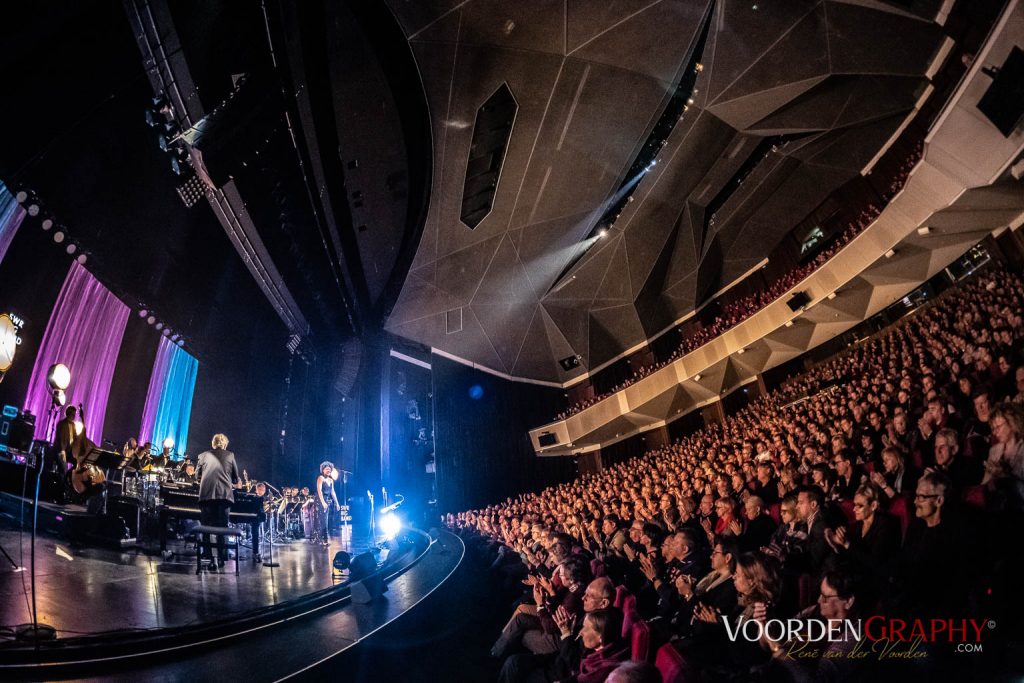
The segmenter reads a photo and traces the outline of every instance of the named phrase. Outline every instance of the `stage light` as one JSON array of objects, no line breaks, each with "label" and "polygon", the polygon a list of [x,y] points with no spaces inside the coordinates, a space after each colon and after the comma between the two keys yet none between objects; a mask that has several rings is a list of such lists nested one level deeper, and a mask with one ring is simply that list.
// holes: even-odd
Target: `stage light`
[{"label": "stage light", "polygon": [[15,196],[16,201],[20,204],[24,204],[27,200],[30,194],[25,190],[19,190]]},{"label": "stage light", "polygon": [[38,203],[34,202],[27,206],[27,211],[30,216],[35,217],[39,215],[40,211],[40,207]]},{"label": "stage light", "polygon": [[383,536],[387,541],[395,538],[401,530],[402,523],[398,515],[393,512],[389,512],[381,516],[380,520],[379,527]]},{"label": "stage light", "polygon": [[81,265],[85,264],[87,260],[87,255],[85,254],[81,254],[76,258],[77,262]]},{"label": "stage light", "polygon": [[170,336],[171,331],[170,328],[166,327],[165,327],[162,332],[164,336]]},{"label": "stage light", "polygon": [[77,251],[77,247],[78,246],[73,243],[69,243],[66,248],[66,252],[70,255],[72,255]]},{"label": "stage light", "polygon": [[55,389],[52,393],[52,398],[55,405],[64,406],[66,403],[66,395],[64,391],[59,389]]},{"label": "stage light", "polygon": [[183,339],[179,339],[177,342],[177,344],[179,347],[183,347],[184,343],[184,341]]},{"label": "stage light", "polygon": [[55,242],[59,244],[63,242],[66,236],[64,232],[59,230],[53,234],[53,238]]},{"label": "stage light", "polygon": [[342,551],[338,551],[335,555],[332,563],[335,570],[342,571],[348,570],[351,564],[352,557],[348,552]]},{"label": "stage light", "polygon": [[168,437],[163,440],[162,445],[164,449],[172,449],[175,443],[173,437]]},{"label": "stage light", "polygon": [[80,436],[84,428],[84,423],[80,420],[74,420],[74,427],[76,436]]},{"label": "stage light", "polygon": [[339,478],[340,473],[339,472],[336,468],[332,468],[330,475],[331,479],[335,481]]},{"label": "stage light", "polygon": [[153,325],[156,321],[156,320],[155,316],[151,315],[147,317],[147,323],[151,325]]},{"label": "stage light", "polygon": [[607,234],[607,230],[605,229],[601,229],[598,233],[598,237],[600,238],[604,238]]},{"label": "stage light", "polygon": [[138,315],[140,318],[144,318],[148,315],[148,310],[143,308],[138,311]]},{"label": "stage light", "polygon": [[695,375],[694,375],[693,379],[696,381],[700,381],[702,377],[703,376],[699,373]]},{"label": "stage light", "polygon": [[180,336],[178,333],[176,333],[171,336],[171,340],[172,342],[176,342],[179,340]]},{"label": "stage light", "polygon": [[66,390],[70,384],[71,376],[69,368],[60,362],[51,366],[48,371],[47,378],[47,383],[51,389]]},{"label": "stage light", "polygon": [[155,326],[156,331],[157,330],[161,330],[163,327],[163,323],[161,322],[157,322]]},{"label": "stage light", "polygon": [[13,360],[17,349],[18,343],[17,328],[9,314],[0,314],[0,379],[2,379],[3,375],[13,364]]},{"label": "stage light", "polygon": [[53,226],[54,222],[52,218],[48,217],[41,221],[41,226],[44,231],[50,230]]}]

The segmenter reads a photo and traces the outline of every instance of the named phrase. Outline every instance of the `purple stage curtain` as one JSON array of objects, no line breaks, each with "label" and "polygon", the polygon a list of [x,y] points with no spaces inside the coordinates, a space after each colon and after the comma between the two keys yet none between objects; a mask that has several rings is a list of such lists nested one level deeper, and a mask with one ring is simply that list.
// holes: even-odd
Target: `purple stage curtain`
[{"label": "purple stage curtain", "polygon": [[153,431],[162,394],[169,370],[173,349],[177,347],[165,337],[161,336],[159,340],[157,353],[152,370],[146,397],[139,434],[139,445],[153,441]]},{"label": "purple stage curtain", "polygon": [[51,406],[51,394],[47,382],[48,369],[55,363],[63,363],[71,370],[71,382],[66,392],[68,405],[83,404],[86,417],[85,423],[88,437],[97,444],[102,443],[102,430],[112,378],[130,310],[76,261],[72,263],[45,331],[30,380],[25,407],[37,416],[36,437],[48,439],[53,435],[44,433]]},{"label": "purple stage curtain", "polygon": [[17,202],[6,186],[0,181],[0,261],[1,263],[21,223],[27,213]]}]

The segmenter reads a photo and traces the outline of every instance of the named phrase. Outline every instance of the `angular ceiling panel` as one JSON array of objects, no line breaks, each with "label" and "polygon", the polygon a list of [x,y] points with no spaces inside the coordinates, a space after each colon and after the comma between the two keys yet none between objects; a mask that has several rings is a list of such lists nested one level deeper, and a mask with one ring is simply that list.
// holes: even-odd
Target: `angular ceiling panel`
[{"label": "angular ceiling panel", "polygon": [[[433,133],[434,171],[430,208],[414,263],[386,328],[476,363],[535,380],[565,381],[557,359],[580,354],[586,367],[601,365],[687,314],[757,265],[831,193],[859,172],[900,125],[926,83],[924,75],[943,33],[931,20],[936,0],[918,0],[909,8],[873,0],[715,1],[693,92],[675,89],[693,47],[707,2],[700,0],[523,0],[412,3],[386,0],[410,39],[426,93]],[[518,107],[489,213],[472,231],[459,221],[475,116],[481,103],[506,84]],[[443,311],[466,304],[481,333],[445,334]],[[657,124],[664,143],[655,165],[631,178],[629,170]],[[633,188],[606,240],[587,240],[624,185]],[[677,121],[662,121],[673,96],[690,98]],[[775,340],[764,354],[789,355],[797,348]],[[807,348],[799,329],[782,335]],[[870,277],[880,281],[894,277],[883,268]],[[837,308],[841,321],[856,313]],[[928,271],[926,258],[912,272]]]}]

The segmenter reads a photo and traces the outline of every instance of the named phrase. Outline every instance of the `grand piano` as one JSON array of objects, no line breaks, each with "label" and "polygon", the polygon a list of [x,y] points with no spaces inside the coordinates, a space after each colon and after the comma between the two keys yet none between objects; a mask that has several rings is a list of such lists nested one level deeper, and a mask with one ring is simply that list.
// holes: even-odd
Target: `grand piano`
[{"label": "grand piano", "polygon": [[[200,520],[199,497],[198,485],[169,484],[165,483],[160,486],[161,504],[158,508],[159,516],[159,535],[161,552],[166,551],[168,523],[175,520]],[[236,524],[249,524],[251,529],[254,549],[254,555],[258,551],[259,537],[259,525],[266,520],[262,497],[236,490],[233,495],[235,500],[230,509],[229,521]]]}]

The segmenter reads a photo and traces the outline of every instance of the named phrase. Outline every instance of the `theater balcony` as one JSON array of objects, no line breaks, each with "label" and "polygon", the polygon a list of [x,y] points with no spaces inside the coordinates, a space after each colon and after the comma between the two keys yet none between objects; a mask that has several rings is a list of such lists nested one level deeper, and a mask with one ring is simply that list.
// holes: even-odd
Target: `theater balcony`
[{"label": "theater balcony", "polygon": [[[713,403],[738,388],[758,381],[762,374],[839,335],[907,295],[988,236],[1019,228],[1024,219],[1024,194],[1019,179],[1024,137],[1019,127],[1005,135],[982,113],[983,101],[993,84],[993,76],[1024,38],[1024,8],[1011,2],[923,138],[923,153],[900,190],[865,229],[813,273],[782,296],[717,337],[645,377],[562,420],[533,429],[529,434],[535,450],[539,455],[565,455],[586,453],[664,426],[686,414]],[[789,303],[798,292],[807,294],[801,305]]]}]

